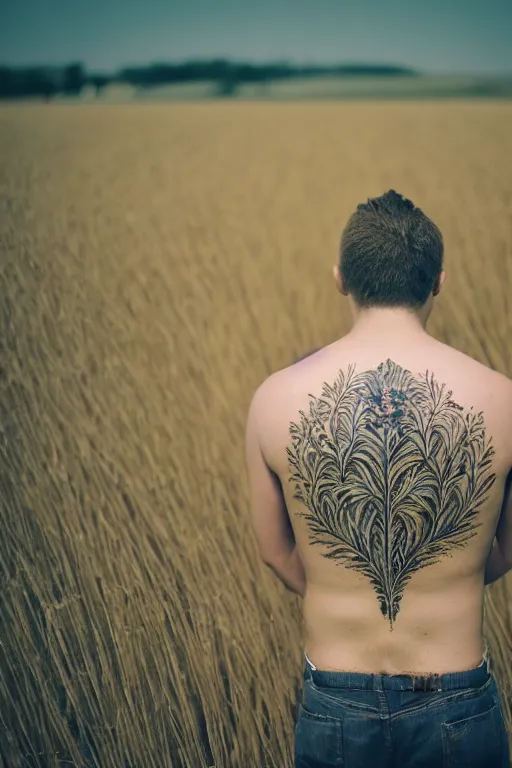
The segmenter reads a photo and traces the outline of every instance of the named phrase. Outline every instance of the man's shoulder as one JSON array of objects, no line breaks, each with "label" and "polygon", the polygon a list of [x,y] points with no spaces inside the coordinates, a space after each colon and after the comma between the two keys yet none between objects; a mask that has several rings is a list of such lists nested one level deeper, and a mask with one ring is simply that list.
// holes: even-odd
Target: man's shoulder
[{"label": "man's shoulder", "polygon": [[286,409],[294,395],[302,395],[305,383],[321,358],[322,353],[326,347],[311,350],[311,351],[292,360],[290,364],[274,372],[261,382],[254,392],[250,406],[255,415],[260,416],[271,413],[279,413]]},{"label": "man's shoulder", "polygon": [[261,382],[254,392],[251,403],[251,409],[257,412],[265,409],[281,395],[283,394],[283,388],[289,386],[290,380],[290,376],[288,372],[288,367],[277,371],[271,374]]},{"label": "man's shoulder", "polygon": [[[341,351],[338,345],[330,345],[311,351],[295,359],[291,363],[268,376],[257,388],[253,397],[253,407],[266,412],[270,408],[285,408],[296,395],[301,397],[321,371],[333,367],[333,358],[330,354],[334,349],[337,353],[335,368],[343,367]],[[438,352],[443,359],[445,375],[453,372],[453,378],[466,379],[485,392],[493,399],[499,400],[512,417],[512,379],[461,351],[439,342]],[[434,373],[437,365],[432,362],[432,351],[431,349],[422,372],[427,368]],[[355,361],[348,354],[346,365]],[[446,375],[447,384],[451,383],[452,375]]]},{"label": "man's shoulder", "polygon": [[512,379],[506,375],[481,362],[461,351],[447,345],[443,344],[441,345],[451,357],[451,361],[455,371],[459,372],[463,371],[472,377],[488,386],[490,394],[495,394],[502,393],[503,395],[512,397]]}]

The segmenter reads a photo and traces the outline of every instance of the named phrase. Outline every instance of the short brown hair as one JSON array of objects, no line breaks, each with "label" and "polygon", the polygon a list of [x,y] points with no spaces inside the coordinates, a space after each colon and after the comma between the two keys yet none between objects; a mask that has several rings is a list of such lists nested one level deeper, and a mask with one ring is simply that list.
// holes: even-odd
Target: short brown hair
[{"label": "short brown hair", "polygon": [[391,189],[383,195],[360,205],[350,219],[342,234],[340,253],[340,269],[345,289],[361,307],[379,306],[419,308],[426,302],[442,269],[444,247],[442,235],[438,227],[418,208],[410,201]]}]

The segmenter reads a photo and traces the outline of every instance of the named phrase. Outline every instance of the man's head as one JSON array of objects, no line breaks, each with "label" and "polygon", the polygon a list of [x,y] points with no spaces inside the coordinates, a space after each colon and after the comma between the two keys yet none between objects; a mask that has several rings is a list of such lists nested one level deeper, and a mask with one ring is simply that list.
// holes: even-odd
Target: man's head
[{"label": "man's head", "polygon": [[443,239],[440,230],[426,215],[409,200],[392,190],[385,194],[360,205],[350,219],[342,234],[339,265],[335,265],[333,271],[339,291],[352,297],[358,310],[372,307],[403,308],[418,311],[427,309],[432,297],[438,294],[444,280],[443,263]]}]

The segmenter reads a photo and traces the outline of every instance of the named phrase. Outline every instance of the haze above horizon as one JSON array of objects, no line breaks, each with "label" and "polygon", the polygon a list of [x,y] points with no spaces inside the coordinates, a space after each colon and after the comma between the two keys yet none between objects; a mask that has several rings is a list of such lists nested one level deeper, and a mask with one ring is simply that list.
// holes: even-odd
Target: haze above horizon
[{"label": "haze above horizon", "polygon": [[363,0],[348,2],[341,0],[260,0],[256,3],[245,0],[182,0],[178,1],[147,0],[144,4],[126,0],[91,0],[86,4],[75,5],[66,0],[19,0],[0,9],[0,63],[8,65],[57,64],[80,60],[90,70],[114,71],[124,66],[195,59],[227,58],[255,62],[285,60],[295,63],[325,64],[342,63],[394,64],[408,66],[430,74],[512,74],[512,4],[507,0],[489,0],[485,4],[477,0],[430,0],[429,4],[396,0]]}]

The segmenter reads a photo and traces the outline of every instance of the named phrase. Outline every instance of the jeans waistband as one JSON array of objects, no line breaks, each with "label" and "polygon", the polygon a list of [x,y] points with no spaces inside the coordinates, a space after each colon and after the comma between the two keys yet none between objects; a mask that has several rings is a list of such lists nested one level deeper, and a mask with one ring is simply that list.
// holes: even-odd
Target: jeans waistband
[{"label": "jeans waistband", "polygon": [[320,687],[371,690],[385,689],[399,691],[447,691],[468,688],[478,688],[486,683],[490,675],[489,665],[487,655],[479,666],[469,670],[441,674],[419,675],[396,675],[320,670],[314,666],[305,653],[306,669],[305,678],[310,677],[315,685]]}]

